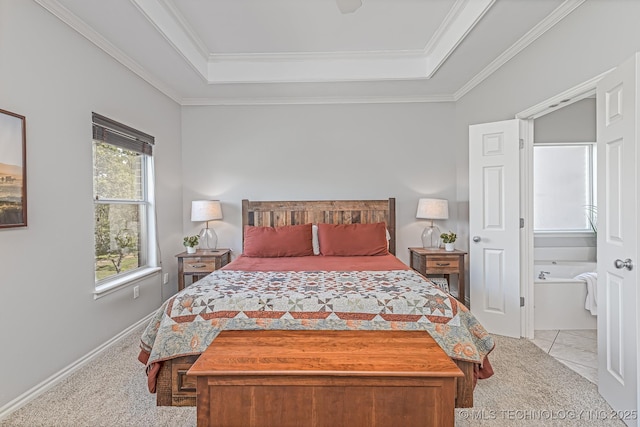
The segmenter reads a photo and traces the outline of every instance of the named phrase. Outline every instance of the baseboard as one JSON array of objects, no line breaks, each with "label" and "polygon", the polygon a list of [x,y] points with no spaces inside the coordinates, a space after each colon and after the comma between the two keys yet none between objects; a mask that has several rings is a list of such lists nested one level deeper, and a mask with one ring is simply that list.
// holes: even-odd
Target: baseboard
[{"label": "baseboard", "polygon": [[155,313],[154,311],[101,345],[74,362],[25,392],[0,408],[0,420],[5,418],[18,409],[22,407],[60,382],[84,366],[91,361],[106,349],[113,345],[143,323],[148,322]]}]

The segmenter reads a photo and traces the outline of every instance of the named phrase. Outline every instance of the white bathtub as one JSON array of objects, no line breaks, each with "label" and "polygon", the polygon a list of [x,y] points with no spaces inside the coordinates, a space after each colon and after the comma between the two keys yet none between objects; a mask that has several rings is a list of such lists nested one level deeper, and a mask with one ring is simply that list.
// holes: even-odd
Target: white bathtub
[{"label": "white bathtub", "polygon": [[[596,272],[596,262],[552,261],[536,261],[534,265],[534,329],[539,330],[572,329],[597,329],[597,318],[584,308],[587,293],[586,282],[572,278],[584,272]],[[541,271],[549,272],[544,280],[538,278]]]}]

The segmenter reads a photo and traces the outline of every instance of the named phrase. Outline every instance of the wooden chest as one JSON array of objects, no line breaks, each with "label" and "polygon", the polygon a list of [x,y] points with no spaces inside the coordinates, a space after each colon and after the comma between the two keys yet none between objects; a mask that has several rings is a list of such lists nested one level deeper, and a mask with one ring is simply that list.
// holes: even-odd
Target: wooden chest
[{"label": "wooden chest", "polygon": [[190,369],[188,375],[197,377],[197,426],[404,426],[453,426],[456,379],[464,374],[425,331],[223,331]]}]

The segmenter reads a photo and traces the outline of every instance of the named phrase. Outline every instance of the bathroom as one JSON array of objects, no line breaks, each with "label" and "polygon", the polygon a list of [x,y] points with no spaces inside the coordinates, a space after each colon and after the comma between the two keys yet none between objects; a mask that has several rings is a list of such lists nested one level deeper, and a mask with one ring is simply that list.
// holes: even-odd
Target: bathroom
[{"label": "bathroom", "polygon": [[596,295],[595,291],[597,250],[596,244],[597,222],[596,191],[596,97],[588,97],[536,119],[534,125],[533,185],[534,189],[534,324],[535,334],[534,343],[563,363],[592,381],[597,383],[597,334]]}]

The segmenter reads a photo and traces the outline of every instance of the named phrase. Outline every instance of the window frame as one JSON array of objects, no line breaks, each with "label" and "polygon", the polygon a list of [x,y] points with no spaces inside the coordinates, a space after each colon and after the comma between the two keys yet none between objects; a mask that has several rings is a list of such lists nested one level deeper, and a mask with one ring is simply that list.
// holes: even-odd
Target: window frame
[{"label": "window frame", "polygon": [[[139,210],[138,259],[139,266],[135,268],[100,279],[95,278],[95,263],[96,259],[95,240],[94,241],[94,298],[98,298],[114,291],[122,287],[130,285],[152,274],[159,272],[155,212],[155,198],[153,156],[154,137],[107,118],[96,113],[92,113],[93,137],[92,136],[93,194],[94,237],[96,229],[95,217],[97,206],[102,205],[114,205],[137,206]],[[95,151],[98,143],[102,143],[140,154],[141,199],[99,198],[96,193],[95,182]]]},{"label": "window frame", "polygon": [[[535,148],[547,146],[584,146],[588,147],[588,158],[589,158],[587,171],[588,175],[588,196],[591,202],[585,206],[585,210],[589,206],[593,206],[597,208],[597,183],[595,182],[596,176],[597,160],[595,152],[597,149],[597,143],[595,142],[542,142],[533,144],[533,162],[535,162]],[[589,227],[580,230],[574,229],[541,230],[532,227],[534,235],[542,237],[546,236],[563,237],[589,237],[594,235],[594,231]],[[586,213],[590,219],[595,222],[598,216],[591,210]],[[535,195],[534,193],[533,206],[533,212],[535,217]],[[535,225],[535,220],[531,222]],[[533,179],[535,182],[535,175]]]}]

